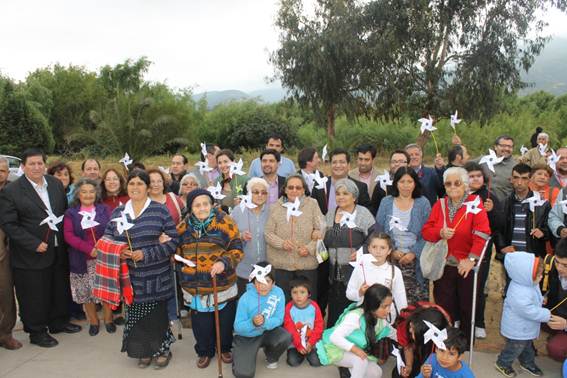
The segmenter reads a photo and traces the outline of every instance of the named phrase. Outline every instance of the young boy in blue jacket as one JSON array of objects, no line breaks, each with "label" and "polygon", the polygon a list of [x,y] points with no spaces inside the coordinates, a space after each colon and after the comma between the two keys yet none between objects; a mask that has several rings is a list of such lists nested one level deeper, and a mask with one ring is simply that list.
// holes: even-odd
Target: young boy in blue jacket
[{"label": "young boy in blue jacket", "polygon": [[504,303],[501,324],[501,333],[506,339],[506,343],[497,360],[495,367],[503,375],[507,377],[515,377],[516,373],[511,365],[517,357],[522,369],[535,376],[542,376],[543,372],[535,363],[535,353],[532,343],[539,335],[540,329],[540,323],[548,322],[551,317],[550,311],[543,307],[543,298],[538,284],[542,277],[544,267],[540,258],[531,253],[523,252],[513,252],[506,255],[504,262],[507,273],[511,280]]},{"label": "young boy in blue jacket", "polygon": [[279,358],[287,349],[291,342],[291,335],[282,327],[285,307],[285,298],[282,289],[275,285],[274,278],[270,265],[264,262],[259,262],[254,268],[250,276],[251,283],[247,284],[247,290],[241,297],[238,303],[236,316],[234,324],[233,371],[234,376],[238,378],[253,378],[256,370],[256,359],[259,348],[263,347],[268,369],[277,369]]}]

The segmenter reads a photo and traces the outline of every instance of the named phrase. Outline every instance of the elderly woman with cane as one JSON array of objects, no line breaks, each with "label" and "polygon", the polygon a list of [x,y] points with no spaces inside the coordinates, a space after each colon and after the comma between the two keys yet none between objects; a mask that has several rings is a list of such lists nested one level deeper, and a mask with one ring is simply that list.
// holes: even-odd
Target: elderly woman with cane
[{"label": "elderly woman with cane", "polygon": [[[195,349],[198,356],[197,367],[206,369],[215,353],[215,338],[221,338],[220,357],[224,363],[232,364],[232,333],[236,310],[237,284],[236,267],[243,255],[242,244],[237,226],[229,216],[217,208],[213,207],[214,199],[208,191],[203,189],[195,189],[187,195],[187,208],[189,212],[178,228],[181,239],[177,254],[184,259],[180,275],[181,285],[189,302],[193,331],[196,342]],[[215,323],[219,324],[219,332],[216,331]],[[218,321],[214,322],[217,315]]]},{"label": "elderly woman with cane", "polygon": [[460,319],[460,327],[469,341],[472,318],[473,276],[473,269],[481,254],[485,244],[491,233],[487,214],[480,199],[477,195],[469,195],[469,176],[465,169],[458,167],[451,167],[444,172],[443,180],[447,195],[436,202],[433,207],[430,215],[422,230],[423,238],[427,241],[435,243],[443,239],[447,240],[448,250],[442,277],[434,282],[434,301],[448,311],[452,319]]}]

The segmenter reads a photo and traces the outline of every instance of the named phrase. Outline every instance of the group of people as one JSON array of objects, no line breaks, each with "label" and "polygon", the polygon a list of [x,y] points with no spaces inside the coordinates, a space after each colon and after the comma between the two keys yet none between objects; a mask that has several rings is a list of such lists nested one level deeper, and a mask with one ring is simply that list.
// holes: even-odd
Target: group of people
[{"label": "group of people", "polygon": [[[547,134],[541,133],[534,148],[515,161],[513,137],[500,136],[493,145],[497,161],[472,160],[456,135],[446,161],[438,154],[433,168],[423,165],[423,149],[415,143],[390,153],[389,168],[383,174],[373,165],[378,150],[372,145],[359,145],[354,152],[356,166],[351,168],[351,152],[338,148],[329,152],[329,177],[321,173],[321,158],[315,148],[305,148],[297,154],[298,169],[284,154],[284,140],[273,134],[246,173],[232,151],[213,145],[202,145],[201,158],[193,170],[184,154],[173,155],[170,168],[146,168],[142,163],[103,170],[96,158],[83,161],[79,179],[75,180],[68,164],[59,161],[48,166],[44,153],[33,148],[22,153],[22,176],[9,184],[7,160],[0,160],[0,345],[15,350],[22,346],[12,335],[18,300],[19,314],[31,343],[48,348],[58,344],[52,334],[80,332],[82,327],[69,321],[71,314],[84,312],[91,337],[100,332],[99,308],[106,332],[114,333],[117,325],[124,325],[122,351],[137,359],[139,368],[168,366],[175,337],[170,325],[180,316],[180,309],[190,312],[198,368],[206,368],[215,356],[217,331],[221,341],[217,357],[231,366],[235,377],[254,377],[257,351],[263,347],[268,369],[275,369],[282,353],[291,367],[306,361],[312,366],[336,364],[342,376],[381,377],[381,365],[395,347],[406,366],[393,369],[393,377],[474,376],[460,357],[468,348],[471,337],[486,338],[484,318],[486,284],[493,248],[506,270],[506,292],[500,331],[507,341],[495,365],[505,377],[515,376],[511,363],[518,358],[522,368],[537,376],[543,374],[535,363],[533,342],[543,324],[551,336],[547,344],[550,357],[562,361],[567,357],[567,185],[567,147],[551,151]],[[438,277],[432,278],[420,269],[442,244],[447,252]],[[423,339],[432,328],[448,330],[444,341]],[[478,270],[478,287],[474,290],[475,266]],[[476,311],[472,313],[473,295],[476,291]]]}]

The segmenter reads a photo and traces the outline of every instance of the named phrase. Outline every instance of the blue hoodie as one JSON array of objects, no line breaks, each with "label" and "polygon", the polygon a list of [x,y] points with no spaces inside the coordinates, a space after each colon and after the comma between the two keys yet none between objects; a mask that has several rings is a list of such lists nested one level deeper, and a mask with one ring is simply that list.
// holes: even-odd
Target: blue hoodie
[{"label": "blue hoodie", "polygon": [[[234,332],[238,335],[248,337],[256,337],[261,335],[267,330],[271,330],[283,324],[285,309],[285,297],[282,289],[275,285],[267,295],[263,296],[259,296],[258,292],[253,284],[249,283],[246,291],[239,300],[234,325]],[[264,324],[258,327],[254,325],[252,320],[259,312],[264,316]]]},{"label": "blue hoodie", "polygon": [[533,276],[534,265],[536,256],[532,253],[520,252],[506,254],[504,264],[507,272],[511,280],[504,303],[501,324],[501,334],[507,338],[514,340],[534,340],[539,336],[540,328],[540,323],[548,322],[550,319],[550,311],[542,307],[543,303],[543,298],[538,283],[534,283]]}]

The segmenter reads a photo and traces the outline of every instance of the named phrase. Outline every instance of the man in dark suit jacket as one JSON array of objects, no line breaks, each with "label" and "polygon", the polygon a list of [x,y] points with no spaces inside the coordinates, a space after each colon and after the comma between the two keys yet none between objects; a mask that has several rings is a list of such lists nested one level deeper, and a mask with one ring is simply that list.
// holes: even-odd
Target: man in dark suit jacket
[{"label": "man in dark suit jacket", "polygon": [[22,159],[24,175],[6,187],[0,194],[0,226],[8,236],[14,280],[21,318],[24,325],[24,331],[30,334],[30,343],[45,347],[51,347],[59,344],[47,331],[54,333],[78,333],[82,328],[68,322],[69,283],[68,258],[64,247],[63,222],[57,224],[58,231],[51,230],[47,224],[39,225],[48,216],[47,209],[57,217],[64,215],[67,204],[65,192],[61,182],[54,177],[45,175],[45,156],[42,151],[35,149],[25,150]]},{"label": "man in dark suit jacket", "polygon": [[415,170],[418,175],[422,188],[422,193],[429,201],[432,207],[434,205],[438,198],[442,198],[445,193],[443,185],[443,168],[444,166],[442,157],[437,156],[435,160],[436,168],[427,167],[423,166],[423,150],[418,144],[409,144],[405,149],[410,157],[409,166]]},{"label": "man in dark suit jacket", "polygon": [[261,152],[260,159],[262,175],[261,178],[267,181],[269,187],[268,192],[267,204],[270,205],[276,202],[278,198],[282,195],[282,190],[285,184],[286,178],[277,174],[278,169],[281,156],[278,151],[271,149],[266,149]]}]

